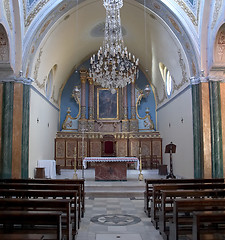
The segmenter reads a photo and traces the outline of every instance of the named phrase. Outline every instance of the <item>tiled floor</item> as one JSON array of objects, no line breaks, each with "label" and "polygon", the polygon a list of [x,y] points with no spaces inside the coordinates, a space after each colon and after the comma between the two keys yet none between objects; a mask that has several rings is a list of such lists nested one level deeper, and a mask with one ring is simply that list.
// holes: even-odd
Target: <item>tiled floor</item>
[{"label": "tiled floor", "polygon": [[[150,220],[146,215],[143,210],[143,199],[138,199],[132,200],[128,198],[97,198],[91,199],[87,198],[85,206],[86,210],[84,219],[82,219],[81,226],[78,232],[77,240],[112,240],[116,239],[125,240],[162,240],[162,238],[157,230],[155,229]],[[102,215],[104,214],[116,214],[133,215],[140,218],[142,220],[135,224],[128,225],[122,226],[110,226],[102,224],[95,223],[90,221],[94,216]]]},{"label": "tiled floor", "polygon": [[[143,210],[144,204],[143,194],[135,195],[135,191],[144,191],[144,181],[137,181],[139,172],[136,170],[128,170],[128,182],[94,182],[94,170],[85,170],[84,174],[85,178],[85,184],[88,191],[99,191],[99,187],[104,192],[107,188],[108,192],[103,193],[99,197],[95,197],[96,195],[87,194],[85,205],[85,209],[86,209],[84,217],[81,222],[81,225],[76,240],[162,240],[161,236],[151,223],[151,219],[147,217]],[[115,194],[115,197],[110,197],[109,191],[120,191],[124,192],[126,188],[132,189],[133,185],[134,197],[122,197],[125,195],[118,195],[119,193]],[[164,176],[159,176],[157,170],[148,170],[143,171],[144,178],[161,178]],[[59,178],[73,178],[73,171],[69,170],[62,170],[62,174],[57,177]],[[83,177],[80,169],[77,173],[79,178]],[[138,217],[132,223],[132,216]],[[129,215],[128,218],[123,219],[123,215]],[[121,221],[128,222],[128,224],[121,224]],[[103,217],[99,218],[99,215],[107,215]],[[96,217],[94,221],[91,221],[92,217]],[[110,225],[110,221],[114,221],[114,223]],[[117,220],[119,216],[121,219]]]}]

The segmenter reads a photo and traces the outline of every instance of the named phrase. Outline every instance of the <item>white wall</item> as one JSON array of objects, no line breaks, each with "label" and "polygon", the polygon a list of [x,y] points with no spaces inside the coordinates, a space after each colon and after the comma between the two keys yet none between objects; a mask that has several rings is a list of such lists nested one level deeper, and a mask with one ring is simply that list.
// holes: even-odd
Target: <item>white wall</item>
[{"label": "white wall", "polygon": [[[170,155],[165,153],[165,146],[171,142],[171,141],[177,146],[175,155],[173,153],[173,171],[174,175],[178,177],[189,178],[194,178],[194,162],[193,143],[192,104],[192,97],[191,88],[188,88],[158,110],[158,129],[160,133],[163,140],[163,162],[168,165],[168,171],[170,170],[169,163]],[[181,119],[183,119],[183,124],[181,120]]]},{"label": "white wall", "polygon": [[[30,106],[30,122],[29,145],[29,177],[34,177],[34,170],[37,166],[37,161],[43,159],[54,159],[54,140],[58,129],[59,119],[59,114],[58,110],[51,105],[47,100],[33,89],[31,87]],[[36,120],[39,119],[39,121]]]}]

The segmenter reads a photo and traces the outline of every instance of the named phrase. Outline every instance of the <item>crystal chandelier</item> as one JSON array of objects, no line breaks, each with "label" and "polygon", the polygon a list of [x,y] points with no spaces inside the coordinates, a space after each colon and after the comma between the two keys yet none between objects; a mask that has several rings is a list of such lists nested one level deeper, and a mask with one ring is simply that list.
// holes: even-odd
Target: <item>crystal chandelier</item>
[{"label": "crystal chandelier", "polygon": [[120,14],[120,9],[123,5],[123,0],[103,0],[103,4],[106,10],[106,17],[104,38],[103,45],[98,51],[97,55],[94,54],[91,58],[90,61],[91,68],[89,70],[89,76],[93,78],[93,80],[100,84],[102,87],[111,89],[114,93],[116,88],[121,88],[134,81],[138,76],[138,68],[139,58],[135,59],[135,56],[128,52],[127,47],[124,47],[124,43],[122,33]]}]

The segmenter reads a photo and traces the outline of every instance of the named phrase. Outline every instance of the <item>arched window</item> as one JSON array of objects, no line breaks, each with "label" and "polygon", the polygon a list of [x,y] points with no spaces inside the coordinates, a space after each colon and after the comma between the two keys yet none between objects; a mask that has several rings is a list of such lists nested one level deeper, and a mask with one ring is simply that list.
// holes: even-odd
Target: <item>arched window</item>
[{"label": "arched window", "polygon": [[1,23],[0,25],[0,62],[4,63],[8,63],[9,61],[9,47],[7,34],[5,30],[5,29]]},{"label": "arched window", "polygon": [[159,65],[160,72],[165,85],[166,91],[168,98],[171,95],[172,91],[172,78],[168,69],[164,64],[160,62]]},{"label": "arched window", "polygon": [[48,79],[47,79],[45,88],[46,94],[47,99],[50,99],[52,94],[53,82],[54,77],[57,66],[58,65],[54,65],[54,66],[50,71],[48,75]]}]

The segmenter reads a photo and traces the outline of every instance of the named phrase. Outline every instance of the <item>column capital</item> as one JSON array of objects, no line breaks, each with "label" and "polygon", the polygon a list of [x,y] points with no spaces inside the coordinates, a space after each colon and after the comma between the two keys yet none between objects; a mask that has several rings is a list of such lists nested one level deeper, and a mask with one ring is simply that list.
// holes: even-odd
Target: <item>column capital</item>
[{"label": "column capital", "polygon": [[80,70],[80,75],[81,83],[85,83],[87,79],[87,70],[82,70],[84,69]]},{"label": "column capital", "polygon": [[225,77],[221,76],[215,76],[209,75],[208,79],[209,77],[209,81],[216,82],[225,82]]},{"label": "column capital", "polygon": [[87,79],[89,83],[89,85],[93,85],[93,78],[91,77],[87,77]]},{"label": "column capital", "polygon": [[0,83],[12,82],[15,83],[21,83],[25,85],[31,85],[34,80],[32,78],[28,77],[29,78],[24,77],[22,71],[21,71],[19,75],[20,76],[11,75],[7,77],[3,78],[0,77]]},{"label": "column capital", "polygon": [[202,83],[207,82],[209,81],[209,77],[206,77],[203,75],[199,76],[196,76],[190,77],[190,81],[191,85],[194,85]]}]

